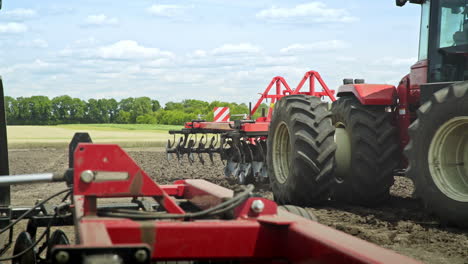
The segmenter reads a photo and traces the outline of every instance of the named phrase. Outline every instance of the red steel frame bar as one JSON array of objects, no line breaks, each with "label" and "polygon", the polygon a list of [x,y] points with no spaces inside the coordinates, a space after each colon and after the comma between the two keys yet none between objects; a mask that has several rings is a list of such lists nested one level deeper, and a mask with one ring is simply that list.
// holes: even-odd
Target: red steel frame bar
[{"label": "red steel frame bar", "polygon": [[[202,180],[180,180],[171,185],[157,185],[118,145],[80,144],[75,153],[74,179],[75,185],[74,192],[75,222],[78,241],[78,245],[56,246],[54,250],[86,250],[112,247],[118,249],[126,246],[143,247],[149,249],[152,260],[222,260],[235,259],[245,263],[259,262],[264,263],[279,263],[285,259],[295,263],[420,263],[411,259],[325,226],[277,209],[277,205],[272,201],[261,198],[250,198],[234,210],[234,220],[166,221],[137,221],[124,218],[108,218],[96,216],[96,202],[97,198],[152,196],[169,212],[184,213],[169,195],[188,200],[202,209],[211,207],[226,199],[233,197],[233,192],[229,190]],[[82,176],[90,171],[94,173],[100,172],[128,174],[126,179],[107,181],[97,177],[90,179]],[[264,205],[263,211],[257,213],[251,209],[254,200],[260,200]]]},{"label": "red steel frame bar", "polygon": [[[270,121],[272,116],[273,106],[278,100],[287,95],[301,94],[320,97],[327,96],[333,101],[337,100],[334,96],[335,91],[329,89],[318,72],[314,71],[308,71],[304,76],[301,81],[296,88],[292,90],[283,77],[278,76],[274,77],[261,96],[251,111],[250,116],[253,116],[264,101],[271,98],[271,103],[269,109],[268,115],[265,121]],[[319,92],[315,92],[315,81],[317,80],[321,86],[323,91]],[[307,81],[309,81],[309,91],[301,92],[302,88]],[[274,84],[276,84],[276,94],[270,94],[270,91]],[[285,89],[281,89],[281,85],[283,85]]]}]

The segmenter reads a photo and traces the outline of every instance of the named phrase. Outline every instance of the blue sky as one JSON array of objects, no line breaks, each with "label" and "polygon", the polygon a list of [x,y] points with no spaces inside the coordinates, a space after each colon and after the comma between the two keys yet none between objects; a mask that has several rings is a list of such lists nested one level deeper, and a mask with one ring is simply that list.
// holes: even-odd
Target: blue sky
[{"label": "blue sky", "polygon": [[295,87],[304,73],[309,70],[319,71],[330,88],[337,88],[343,78],[365,78],[368,82],[396,84],[407,73],[417,57],[420,7],[409,4],[403,8],[395,7],[395,0],[322,0],[318,1],[210,0],[172,1],[138,0],[125,1],[107,0],[4,0],[0,16],[0,74],[3,78],[7,95],[14,96],[46,95],[52,97],[65,94],[81,98],[118,98],[146,96],[165,102],[185,99],[218,100],[238,102],[255,101],[272,78],[278,75],[285,77],[289,84]]}]

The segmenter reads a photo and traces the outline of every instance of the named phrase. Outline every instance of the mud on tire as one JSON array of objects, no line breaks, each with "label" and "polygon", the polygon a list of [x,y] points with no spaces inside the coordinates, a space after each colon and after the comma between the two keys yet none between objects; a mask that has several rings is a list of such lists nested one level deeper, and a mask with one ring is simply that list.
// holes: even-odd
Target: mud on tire
[{"label": "mud on tire", "polygon": [[291,213],[313,221],[318,222],[318,219],[313,213],[302,207],[291,205],[284,205],[278,207],[278,210],[284,210]]},{"label": "mud on tire", "polygon": [[335,132],[331,122],[331,114],[326,103],[322,102],[319,98],[305,95],[294,95],[284,97],[275,105],[267,142],[267,151],[268,173],[275,200],[280,204],[309,205],[322,203],[329,198],[330,187],[335,181],[334,173],[335,163],[334,156],[336,148],[333,137]]},{"label": "mud on tire", "polygon": [[[337,129],[342,128],[348,136],[350,145],[349,158],[349,166],[342,175],[338,175],[340,183],[333,187],[333,195],[336,200],[347,203],[368,206],[374,206],[388,199],[389,195],[389,190],[394,181],[393,171],[399,166],[399,147],[396,127],[392,126],[392,114],[385,111],[384,106],[363,106],[354,96],[346,96],[340,98],[332,104],[332,115],[333,123]],[[340,146],[338,146],[338,153],[340,150]]]}]

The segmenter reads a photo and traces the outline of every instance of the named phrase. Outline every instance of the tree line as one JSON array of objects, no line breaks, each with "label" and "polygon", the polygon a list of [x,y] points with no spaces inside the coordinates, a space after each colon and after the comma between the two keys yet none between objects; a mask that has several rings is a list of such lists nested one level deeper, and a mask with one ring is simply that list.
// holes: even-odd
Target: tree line
[{"label": "tree line", "polygon": [[[181,125],[200,116],[204,119],[209,121],[213,120],[213,107],[222,106],[230,107],[231,114],[247,114],[249,111],[248,105],[244,104],[231,103],[218,101],[208,102],[190,99],[179,102],[168,102],[163,108],[158,101],[148,97],[126,98],[119,101],[112,99],[94,99],[84,100],[77,98],[73,98],[67,95],[63,95],[50,99],[46,96],[16,97],[5,96],[5,105],[8,125],[55,125],[59,124],[100,123],[137,124],[158,124]],[[267,108],[268,106],[264,104],[261,108]]]}]

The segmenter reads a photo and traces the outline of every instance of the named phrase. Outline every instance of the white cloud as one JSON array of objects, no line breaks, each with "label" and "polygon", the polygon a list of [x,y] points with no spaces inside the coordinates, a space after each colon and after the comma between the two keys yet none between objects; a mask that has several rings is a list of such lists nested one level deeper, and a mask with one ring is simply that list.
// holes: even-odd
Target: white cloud
[{"label": "white cloud", "polygon": [[48,43],[47,41],[43,39],[38,38],[31,41],[23,41],[19,43],[19,46],[25,47],[42,48],[46,48],[48,47]]},{"label": "white cloud", "polygon": [[325,4],[321,2],[309,2],[311,3],[300,4],[296,6],[290,8],[286,7],[278,7],[274,6],[270,8],[266,9],[260,11],[256,14],[257,18],[277,20],[280,19],[285,20],[298,19],[296,18],[307,19],[308,21],[319,22],[352,22],[358,20],[358,18],[351,15],[348,11],[344,9],[340,9],[330,8]]},{"label": "white cloud", "polygon": [[88,16],[85,20],[85,23],[88,25],[95,25],[99,26],[106,25],[114,25],[118,24],[118,19],[109,17],[103,14],[98,14],[100,15],[92,15]]},{"label": "white cloud", "polygon": [[158,16],[171,17],[175,16],[180,15],[182,14],[184,10],[188,8],[187,6],[175,5],[159,4],[155,4],[147,8],[147,13],[148,12],[153,15]]},{"label": "white cloud", "polygon": [[45,71],[49,71],[53,69],[58,70],[57,65],[52,63],[46,62],[40,59],[37,59],[29,63],[25,63],[15,64],[4,68],[0,68],[0,70],[4,73],[11,73],[19,71],[40,72]]},{"label": "white cloud", "polygon": [[174,65],[172,60],[168,58],[162,58],[158,59],[152,60],[145,64],[144,66],[146,67],[161,68],[165,67],[172,66]]},{"label": "white cloud", "polygon": [[79,39],[74,42],[73,45],[73,46],[80,47],[84,47],[88,46],[95,45],[99,42],[98,41],[96,38],[92,37],[88,37],[88,38]]},{"label": "white cloud", "polygon": [[189,57],[203,57],[207,56],[207,52],[204,50],[196,50],[191,54],[189,54]]},{"label": "white cloud", "polygon": [[136,41],[130,40],[122,40],[110,45],[101,47],[97,49],[96,54],[99,57],[105,59],[150,59],[160,57],[174,57],[173,53],[161,50],[157,48],[150,48],[139,45]]},{"label": "white cloud", "polygon": [[28,29],[29,28],[25,25],[21,23],[9,22],[11,23],[8,23],[0,24],[0,33],[12,33],[10,34],[21,33],[26,32]]},{"label": "white cloud", "polygon": [[32,9],[19,8],[10,10],[3,11],[5,12],[1,15],[9,19],[16,20],[22,20],[32,18],[36,16],[37,14],[38,13],[34,10]]},{"label": "white cloud", "polygon": [[379,65],[392,66],[405,67],[403,66],[409,67],[418,61],[416,57],[407,58],[389,57],[383,57],[373,62],[372,65]]},{"label": "white cloud", "polygon": [[346,42],[339,40],[330,40],[328,41],[320,41],[309,44],[294,44],[290,45],[287,47],[280,50],[281,53],[290,53],[306,51],[311,51],[315,50],[320,51],[327,51],[343,49],[347,47],[348,46]]},{"label": "white cloud", "polygon": [[260,52],[260,48],[257,46],[253,45],[249,43],[241,43],[239,44],[225,44],[220,47],[213,49],[211,53],[215,55],[227,55],[231,54],[248,53],[256,53]]}]

